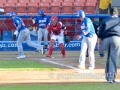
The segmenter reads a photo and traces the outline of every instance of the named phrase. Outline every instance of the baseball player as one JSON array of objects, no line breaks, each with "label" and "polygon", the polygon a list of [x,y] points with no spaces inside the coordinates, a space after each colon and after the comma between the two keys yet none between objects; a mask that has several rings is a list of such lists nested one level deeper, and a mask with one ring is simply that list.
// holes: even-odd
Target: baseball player
[{"label": "baseball player", "polygon": [[95,32],[94,27],[92,22],[89,18],[85,17],[85,14],[83,10],[79,10],[77,13],[79,18],[80,18],[81,22],[80,25],[81,23],[81,28],[82,32],[79,36],[78,34],[77,37],[78,41],[82,36],[83,38],[81,44],[81,53],[79,59],[79,63],[78,68],[83,69],[85,69],[85,65],[86,53],[87,48],[88,48],[88,52],[89,56],[88,55],[90,66],[89,64],[89,69],[92,70],[95,68],[95,61],[94,54],[94,50],[97,40],[97,36]]},{"label": "baseball player", "polygon": [[66,27],[64,26],[65,25],[61,23],[63,22],[59,22],[57,16],[53,16],[52,15],[51,20],[48,26],[48,29],[50,37],[51,38],[50,41],[48,52],[46,56],[50,58],[51,58],[52,52],[53,52],[54,44],[55,41],[58,40],[60,51],[61,49],[62,58],[65,58],[66,57],[65,53],[64,40],[64,34],[67,34],[66,29],[65,31]]},{"label": "baseball player", "polygon": [[[45,15],[43,10],[39,10],[38,12],[40,16],[36,17],[38,18],[34,18],[32,19],[33,23],[34,24],[38,24],[38,29],[39,27],[38,32],[38,44],[42,45],[41,44],[42,37],[44,37],[44,44],[42,52],[43,55],[45,53],[45,49],[47,49],[48,43],[48,33],[47,26],[49,22],[49,17],[46,15]],[[36,52],[39,52],[39,50],[36,50]]]},{"label": "baseball player", "polygon": [[31,42],[30,33],[30,32],[25,25],[21,18],[17,17],[15,13],[14,12],[10,12],[9,15],[12,17],[14,25],[15,25],[16,29],[16,32],[15,30],[14,35],[18,36],[17,45],[18,51],[18,55],[17,59],[20,59],[25,58],[24,52],[23,51],[22,42],[25,40],[29,46],[33,47],[39,50],[41,49],[41,46],[35,43]]}]

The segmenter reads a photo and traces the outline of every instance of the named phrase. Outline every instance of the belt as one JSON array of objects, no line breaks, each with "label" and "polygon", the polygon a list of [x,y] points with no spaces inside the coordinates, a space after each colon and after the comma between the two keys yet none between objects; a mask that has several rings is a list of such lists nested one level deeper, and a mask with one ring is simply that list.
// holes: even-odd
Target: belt
[{"label": "belt", "polygon": [[92,37],[96,34],[92,34],[94,35],[85,36],[91,38]]}]

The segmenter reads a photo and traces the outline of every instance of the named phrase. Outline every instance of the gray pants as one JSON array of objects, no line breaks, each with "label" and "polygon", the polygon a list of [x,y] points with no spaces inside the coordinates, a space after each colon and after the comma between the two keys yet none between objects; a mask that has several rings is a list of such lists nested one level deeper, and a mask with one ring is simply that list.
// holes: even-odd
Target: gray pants
[{"label": "gray pants", "polygon": [[103,40],[101,43],[101,47],[102,45],[100,52],[99,50],[99,55],[104,55],[105,54],[104,49]]},{"label": "gray pants", "polygon": [[24,40],[26,41],[28,45],[35,48],[39,50],[41,50],[41,46],[35,43],[31,42],[30,33],[30,32],[27,28],[25,29],[20,31],[18,38],[17,44],[18,50],[18,54],[19,56],[24,55],[22,44]]},{"label": "gray pants", "polygon": [[38,44],[41,45],[42,36],[43,38],[44,36],[44,44],[47,45],[48,45],[48,31],[45,27],[45,29],[39,28],[38,33]]},{"label": "gray pants", "polygon": [[120,42],[120,37],[116,36],[112,36],[112,37],[107,38],[103,40],[105,47],[107,55],[106,68],[105,67],[106,79],[107,81],[111,80],[115,80],[117,72],[117,62],[119,57],[120,49],[120,45],[119,40]]},{"label": "gray pants", "polygon": [[79,65],[85,66],[86,55],[86,51],[88,47],[89,60],[90,66],[95,66],[95,61],[94,54],[94,50],[96,43],[97,39],[97,35],[95,34],[94,33],[93,37],[85,37],[84,35],[81,43],[81,51],[79,59]]}]

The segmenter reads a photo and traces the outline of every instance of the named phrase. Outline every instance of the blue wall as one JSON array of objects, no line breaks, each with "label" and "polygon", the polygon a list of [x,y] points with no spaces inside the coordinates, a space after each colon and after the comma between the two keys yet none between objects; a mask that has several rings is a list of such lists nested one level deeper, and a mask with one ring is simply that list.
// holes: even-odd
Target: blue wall
[{"label": "blue wall", "polygon": [[[17,46],[16,41],[1,41],[0,44],[0,51],[17,51]],[[69,50],[72,51],[76,51],[80,50],[81,42],[82,41],[72,41],[68,44],[65,44],[65,47],[68,52]],[[35,51],[36,49],[28,46],[25,41],[24,43],[23,41],[23,47],[24,51]],[[59,50],[58,44],[57,41],[54,45],[54,50],[57,50],[55,51]],[[97,43],[95,49],[96,51],[97,49]],[[36,43],[36,42],[35,41],[35,43]],[[43,42],[42,43],[43,45]]]}]

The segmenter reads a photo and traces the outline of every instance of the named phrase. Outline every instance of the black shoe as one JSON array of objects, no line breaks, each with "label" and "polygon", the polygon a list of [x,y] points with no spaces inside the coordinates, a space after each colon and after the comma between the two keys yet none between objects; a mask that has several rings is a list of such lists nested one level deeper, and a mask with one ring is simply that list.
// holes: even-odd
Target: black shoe
[{"label": "black shoe", "polygon": [[41,51],[43,55],[45,54],[46,50],[44,46],[43,47]]},{"label": "black shoe", "polygon": [[86,55],[86,57],[89,57],[89,55]]},{"label": "black shoe", "polygon": [[48,47],[48,45],[44,45],[44,48],[47,49]]},{"label": "black shoe", "polygon": [[116,81],[114,80],[109,80],[108,83],[116,83]]},{"label": "black shoe", "polygon": [[105,55],[104,54],[100,54],[100,56],[102,59]]},{"label": "black shoe", "polygon": [[40,50],[36,50],[36,52],[40,52]]}]

